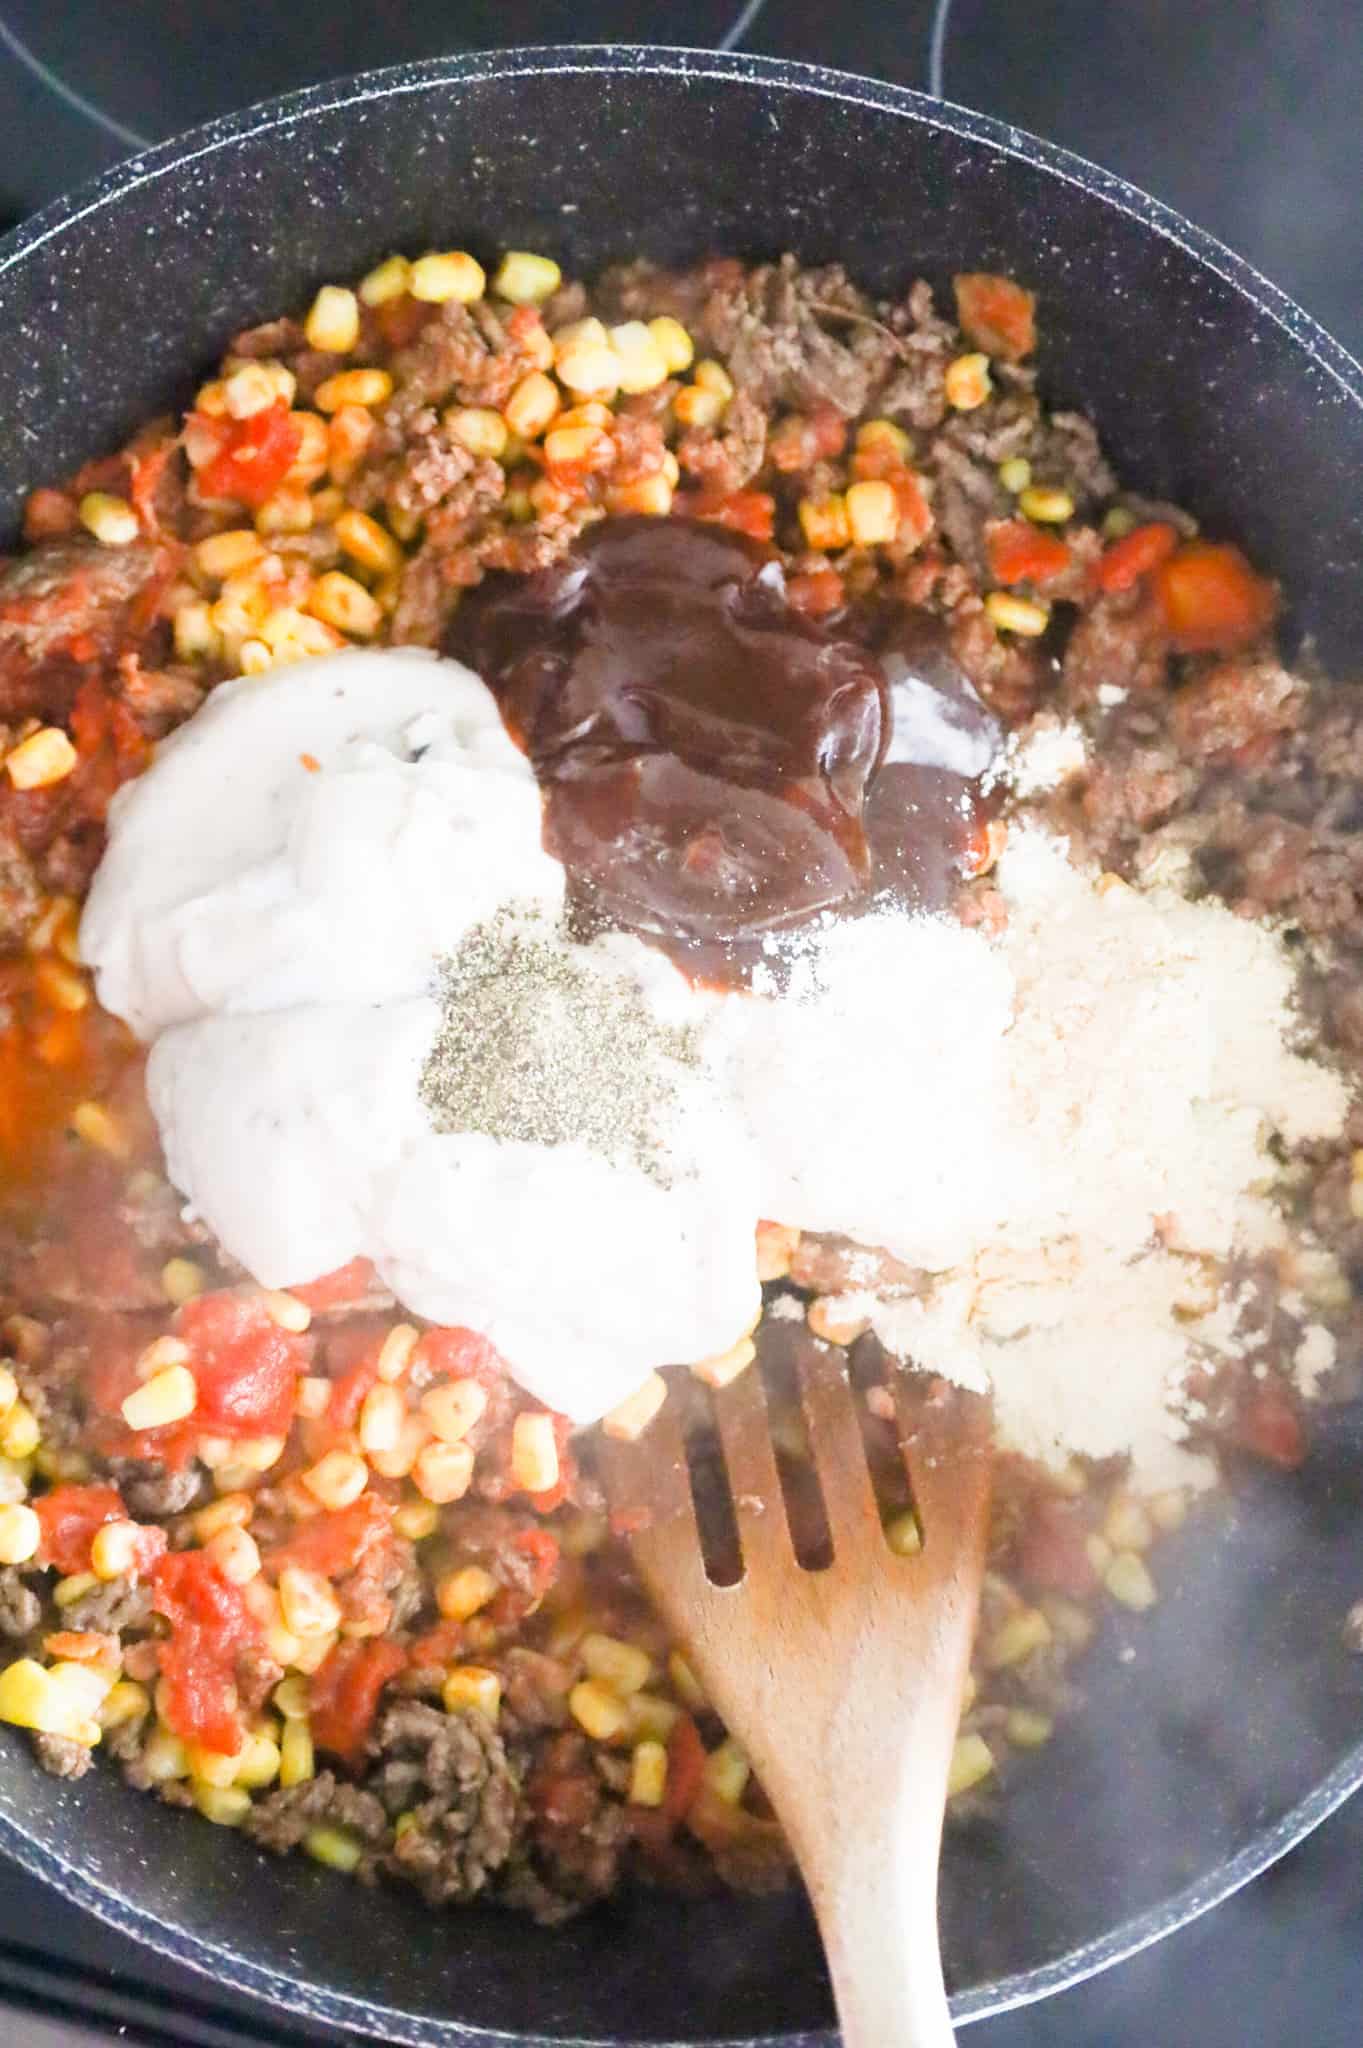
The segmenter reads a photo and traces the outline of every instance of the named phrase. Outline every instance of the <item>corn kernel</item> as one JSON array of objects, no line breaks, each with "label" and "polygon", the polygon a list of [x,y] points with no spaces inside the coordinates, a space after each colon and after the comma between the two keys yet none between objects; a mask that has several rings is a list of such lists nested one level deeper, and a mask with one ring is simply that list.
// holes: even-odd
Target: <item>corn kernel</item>
[{"label": "corn kernel", "polygon": [[674,485],[663,473],[659,472],[613,488],[608,495],[609,510],[616,514],[636,514],[648,516],[665,516],[671,511],[674,494]]},{"label": "corn kernel", "polygon": [[252,1803],[248,1791],[231,1786],[221,1786],[195,1778],[192,1783],[192,1794],[194,1805],[202,1816],[215,1824],[230,1827],[239,1827],[250,1811]]},{"label": "corn kernel", "polygon": [[413,1473],[418,1457],[429,1442],[431,1435],[430,1427],[423,1415],[409,1413],[404,1421],[397,1446],[390,1452],[372,1452],[368,1454],[373,1469],[383,1477],[394,1479],[405,1477]]},{"label": "corn kernel", "polygon": [[239,528],[212,535],[197,544],[194,550],[194,558],[200,570],[212,579],[224,580],[263,560],[267,550],[258,534],[253,529]]},{"label": "corn kernel", "polygon": [[8,1504],[0,1507],[0,1565],[13,1566],[25,1563],[35,1556],[41,1541],[41,1525],[35,1512],[26,1505]]},{"label": "corn kernel", "polygon": [[373,518],[360,511],[348,508],[335,522],[335,536],[342,550],[363,567],[375,573],[388,573],[400,567],[403,560],[402,549],[390,533]]},{"label": "corn kernel", "polygon": [[328,1582],[320,1573],[296,1565],[286,1565],[279,1574],[278,1595],[281,1619],[286,1630],[298,1638],[313,1637],[334,1632],[340,1627],[341,1610]]},{"label": "corn kernel", "polygon": [[574,1685],[569,1694],[568,1705],[573,1717],[588,1736],[597,1741],[607,1742],[616,1740],[627,1731],[630,1719],[629,1708],[619,1696],[605,1686],[590,1680],[583,1680]]},{"label": "corn kernel", "polygon": [[65,779],[73,771],[78,758],[76,748],[66,733],[57,726],[44,726],[17,744],[5,757],[5,768],[14,787],[23,790],[47,787]]},{"label": "corn kernel", "polygon": [[276,534],[293,535],[309,532],[314,522],[314,502],[308,492],[299,485],[283,485],[255,513],[256,532],[266,536]]},{"label": "corn kernel", "polygon": [[80,1718],[74,1697],[57,1685],[53,1672],[32,1658],[21,1658],[0,1671],[0,1721],[48,1734],[70,1734]]},{"label": "corn kernel", "polygon": [[310,1713],[310,1699],[309,1690],[304,1679],[295,1676],[283,1679],[275,1688],[272,1695],[272,1703],[287,1723],[291,1720],[307,1720]]},{"label": "corn kernel", "polygon": [[411,1324],[402,1323],[391,1326],[385,1337],[376,1365],[377,1379],[386,1383],[396,1382],[406,1373],[419,1340],[419,1331]]},{"label": "corn kernel", "polygon": [[335,1448],[302,1474],[302,1482],[312,1496],[327,1510],[336,1511],[351,1505],[365,1490],[370,1475],[364,1459],[352,1452]]},{"label": "corn kernel", "polygon": [[[126,1135],[116,1120],[101,1104],[85,1102],[75,1106],[69,1117],[69,1127],[81,1140],[96,1149],[116,1158],[126,1156],[128,1145]],[[65,1007],[85,1007],[69,1004]]]},{"label": "corn kernel", "polygon": [[707,1756],[703,1771],[704,1781],[710,1793],[725,1804],[735,1806],[741,1802],[751,1775],[751,1766],[744,1752],[732,1738],[728,1738]]},{"label": "corn kernel", "polygon": [[693,1363],[690,1369],[694,1376],[713,1388],[720,1389],[730,1384],[752,1363],[757,1353],[752,1338],[744,1337],[726,1351],[704,1360]]},{"label": "corn kernel", "polygon": [[254,1504],[250,1495],[244,1492],[225,1493],[194,1514],[191,1525],[195,1539],[201,1546],[205,1546],[217,1535],[228,1528],[244,1528],[251,1520],[254,1510]]},{"label": "corn kernel", "polygon": [[724,402],[718,394],[694,383],[679,390],[673,402],[673,411],[678,424],[688,428],[709,428],[717,424],[724,412]]},{"label": "corn kernel", "polygon": [[237,1586],[248,1584],[261,1573],[261,1558],[258,1546],[251,1534],[243,1527],[229,1525],[216,1532],[204,1547],[224,1577]]},{"label": "corn kernel", "polygon": [[1017,1748],[1032,1749],[1042,1747],[1051,1737],[1054,1727],[1052,1718],[1040,1712],[1026,1708],[1011,1709],[1004,1724],[1004,1733],[1007,1740]]},{"label": "corn kernel", "polygon": [[320,288],[305,319],[304,330],[309,347],[319,351],[341,354],[354,349],[360,337],[359,302],[354,292],[344,287],[327,285]]},{"label": "corn kernel", "polygon": [[1122,1551],[1114,1557],[1104,1577],[1104,1583],[1109,1594],[1122,1605],[1133,1611],[1145,1611],[1156,1603],[1158,1596],[1154,1582],[1142,1558],[1135,1551]]},{"label": "corn kernel", "polygon": [[311,1780],[315,1775],[315,1751],[309,1720],[304,1716],[286,1719],[280,1744],[279,1780],[282,1787],[287,1788]]},{"label": "corn kernel", "polygon": [[471,303],[483,297],[486,287],[486,276],[482,266],[466,251],[428,252],[412,262],[408,289],[412,297],[424,302],[437,304],[453,301],[463,304]]},{"label": "corn kernel", "polygon": [[172,628],[175,650],[178,657],[186,661],[217,659],[223,650],[221,636],[213,620],[212,607],[204,601],[193,601],[180,606],[174,614]]},{"label": "corn kernel", "polygon": [[846,500],[843,495],[835,493],[819,499],[805,498],[798,505],[798,516],[806,544],[810,549],[825,552],[843,548],[850,544],[851,533]]},{"label": "corn kernel", "polygon": [[382,624],[382,609],[371,594],[354,578],[342,571],[328,571],[320,577],[306,600],[307,611],[315,617],[349,636],[364,639],[373,638]]},{"label": "corn kernel", "polygon": [[145,1686],[130,1680],[119,1680],[112,1687],[99,1711],[98,1718],[101,1729],[105,1732],[146,1719],[151,1709],[151,1698]]},{"label": "corn kernel", "polygon": [[118,1519],[105,1524],[96,1531],[91,1542],[91,1569],[101,1581],[110,1582],[129,1573],[134,1568],[140,1532],[136,1523],[126,1519]]},{"label": "corn kernel", "polygon": [[1064,524],[1074,516],[1075,507],[1073,497],[1063,489],[1041,486],[1028,486],[1019,494],[1019,508],[1027,519],[1037,523]]},{"label": "corn kernel", "polygon": [[474,1379],[466,1378],[445,1383],[432,1388],[421,1398],[420,1408],[435,1434],[442,1442],[453,1444],[460,1443],[485,1412],[488,1401],[486,1390]]},{"label": "corn kernel", "polygon": [[1031,464],[1026,458],[1014,457],[1001,462],[998,469],[998,480],[1003,489],[1015,496],[1026,490],[1031,480]]},{"label": "corn kernel", "polygon": [[627,394],[643,393],[655,389],[667,379],[668,369],[663,353],[649,326],[640,320],[631,320],[609,329],[609,341],[618,361],[619,388]]},{"label": "corn kernel", "polygon": [[663,315],[648,321],[648,330],[662,358],[666,375],[677,375],[687,370],[694,360],[694,343],[687,329],[673,317]]},{"label": "corn kernel", "polygon": [[956,410],[973,410],[984,404],[991,394],[992,388],[988,357],[981,353],[966,353],[952,360],[947,366],[944,376],[944,392],[948,404]]},{"label": "corn kernel", "polygon": [[470,1565],[445,1574],[436,1584],[436,1603],[443,1617],[450,1620],[465,1620],[485,1607],[499,1591],[498,1581],[482,1566]]},{"label": "corn kernel", "polygon": [[383,404],[392,395],[393,379],[388,371],[376,368],[358,368],[340,372],[323,381],[314,394],[314,402],[321,413],[334,414],[349,406],[370,408]]},{"label": "corn kernel", "polygon": [[735,395],[735,384],[724,366],[713,359],[704,359],[696,364],[693,374],[694,381],[697,386],[718,396],[723,404],[727,405]]},{"label": "corn kernel", "polygon": [[152,1731],[143,1748],[141,1764],[152,1783],[165,1783],[186,1778],[189,1774],[188,1752],[184,1741],[167,1728],[159,1726]]},{"label": "corn kernel", "polygon": [[328,1826],[320,1826],[310,1830],[304,1838],[301,1845],[305,1853],[324,1866],[345,1874],[351,1873],[359,1866],[363,1856],[362,1844],[356,1837],[341,1829]]},{"label": "corn kernel", "polygon": [[276,361],[249,361],[242,364],[223,380],[221,388],[225,413],[236,419],[249,418],[265,411],[277,403],[291,404],[296,392],[296,379],[286,366]]},{"label": "corn kernel", "polygon": [[380,1382],[370,1389],[361,1407],[358,1428],[359,1445],[366,1452],[394,1450],[399,1442],[407,1411],[405,1402],[396,1387]]},{"label": "corn kernel", "polygon": [[171,1367],[155,1375],[126,1398],[121,1405],[121,1413],[129,1428],[138,1431],[157,1429],[187,1418],[194,1413],[197,1402],[197,1386],[193,1375],[186,1366]]},{"label": "corn kernel", "polygon": [[984,601],[985,610],[996,629],[1011,632],[1023,637],[1036,637],[1044,632],[1049,622],[1049,608],[1045,605],[1000,591],[989,592]]},{"label": "corn kernel", "polygon": [[281,1751],[279,1744],[268,1735],[258,1733],[247,1736],[235,1760],[236,1768],[233,1782],[238,1786],[250,1790],[262,1789],[273,1783],[280,1773]]},{"label": "corn kernel", "polygon": [[1150,1519],[1159,1530],[1169,1533],[1177,1530],[1186,1519],[1188,1511],[1188,1497],[1181,1489],[1172,1489],[1151,1497],[1146,1505]]},{"label": "corn kernel", "polygon": [[155,1339],[139,1353],[134,1363],[135,1377],[142,1383],[154,1378],[158,1372],[173,1366],[189,1364],[191,1357],[189,1347],[180,1339],[170,1335],[164,1335]]},{"label": "corn kernel", "polygon": [[500,1711],[501,1681],[496,1673],[483,1667],[468,1665],[454,1668],[449,1674],[442,1691],[442,1700],[447,1712],[453,1713],[475,1709],[481,1712],[490,1720],[496,1720]]},{"label": "corn kernel", "polygon": [[0,1422],[12,1410],[19,1398],[18,1382],[13,1370],[9,1365],[0,1363]]},{"label": "corn kernel", "polygon": [[589,1677],[608,1687],[616,1696],[627,1697],[642,1690],[652,1675],[653,1667],[650,1659],[644,1651],[632,1644],[599,1632],[592,1632],[584,1638],[581,1645],[582,1661]]},{"label": "corn kernel", "polygon": [[130,504],[121,497],[105,492],[96,491],[85,494],[79,501],[78,516],[81,522],[102,546],[124,546],[135,540],[139,530],[137,516]]},{"label": "corn kernel", "polygon": [[506,420],[496,411],[488,407],[452,406],[443,414],[443,422],[447,430],[458,443],[479,458],[498,460],[505,454],[510,436]]},{"label": "corn kernel", "polygon": [[668,1754],[664,1744],[655,1740],[645,1740],[638,1743],[633,1753],[628,1797],[631,1804],[654,1808],[662,1806],[665,1795],[668,1771]]},{"label": "corn kernel", "polygon": [[311,1322],[311,1311],[307,1304],[294,1294],[282,1289],[252,1289],[251,1298],[257,1301],[277,1328],[294,1335],[301,1335],[309,1329]]},{"label": "corn kernel", "polygon": [[545,431],[560,410],[560,396],[551,378],[541,371],[529,373],[515,388],[503,408],[503,418],[508,427],[524,441],[533,442]]},{"label": "corn kernel", "polygon": [[15,1400],[0,1426],[0,1450],[6,1459],[21,1461],[32,1456],[40,1443],[40,1428],[34,1412],[24,1400]]},{"label": "corn kernel", "polygon": [[1103,517],[1101,529],[1104,537],[1109,540],[1122,539],[1133,530],[1137,522],[1135,516],[1123,506],[1112,506]]},{"label": "corn kernel", "polygon": [[899,507],[893,488],[888,482],[877,480],[863,480],[850,485],[846,494],[846,510],[852,541],[856,546],[871,546],[890,543],[896,536],[899,525]]},{"label": "corn kernel", "polygon": [[466,1493],[472,1478],[475,1456],[467,1444],[450,1445],[432,1441],[421,1449],[412,1468],[413,1481],[425,1498],[440,1505],[459,1499]]},{"label": "corn kernel", "polygon": [[517,305],[534,305],[542,303],[558,289],[562,281],[561,267],[553,260],[531,252],[507,251],[493,279],[492,290],[504,300]]},{"label": "corn kernel", "polygon": [[411,266],[405,257],[396,254],[386,259],[365,275],[358,288],[358,296],[363,304],[373,307],[386,303],[407,293],[410,282]]},{"label": "corn kernel", "polygon": [[[329,451],[328,425],[314,412],[297,409],[291,412],[290,421],[300,436],[298,451],[284,479],[285,484],[305,488],[319,481],[326,471]],[[314,501],[314,520],[321,520],[323,516],[320,506]]]},{"label": "corn kernel", "polygon": [[974,1787],[993,1773],[996,1767],[993,1754],[982,1737],[974,1732],[956,1738],[948,1774],[948,1797],[955,1796]]},{"label": "corn kernel", "polygon": [[910,439],[906,431],[889,419],[879,418],[864,423],[857,431],[854,444],[859,451],[881,448],[888,449],[900,463],[906,463],[912,451]]},{"label": "corn kernel", "polygon": [[1052,1631],[1045,1615],[1040,1609],[1023,1607],[1008,1617],[989,1639],[984,1648],[984,1661],[990,1669],[1003,1669],[1018,1664],[1035,1651],[1051,1642]]},{"label": "corn kernel", "polygon": [[434,1503],[422,1500],[405,1502],[396,1509],[393,1518],[393,1526],[398,1535],[411,1542],[422,1542],[435,1534],[440,1524],[439,1512]]},{"label": "corn kernel", "polygon": [[916,1556],[922,1549],[922,1534],[916,1515],[910,1510],[895,1517],[886,1525],[885,1532],[887,1544],[893,1553],[900,1556]]},{"label": "corn kernel", "polygon": [[575,393],[610,397],[618,390],[622,366],[602,322],[593,316],[561,328],[553,335],[554,363],[560,382]]},{"label": "corn kernel", "polygon": [[1102,1534],[1115,1551],[1145,1551],[1155,1540],[1150,1518],[1141,1502],[1126,1494],[1118,1493],[1109,1502],[1102,1526]]},{"label": "corn kernel", "polygon": [[62,1578],[53,1589],[53,1602],[59,1608],[64,1609],[98,1588],[100,1583],[92,1572],[82,1572]]},{"label": "corn kernel", "polygon": [[667,1385],[657,1372],[651,1374],[635,1392],[620,1403],[603,1418],[601,1426],[607,1436],[619,1441],[636,1441],[662,1408],[667,1396]]},{"label": "corn kernel", "polygon": [[686,1706],[694,1712],[703,1709],[707,1704],[706,1695],[692,1667],[681,1652],[674,1650],[668,1656],[668,1674],[674,1688]]},{"label": "corn kernel", "polygon": [[542,1493],[553,1487],[559,1479],[560,1461],[553,1416],[542,1412],[522,1412],[513,1422],[510,1457],[510,1474],[516,1485],[528,1493]]}]

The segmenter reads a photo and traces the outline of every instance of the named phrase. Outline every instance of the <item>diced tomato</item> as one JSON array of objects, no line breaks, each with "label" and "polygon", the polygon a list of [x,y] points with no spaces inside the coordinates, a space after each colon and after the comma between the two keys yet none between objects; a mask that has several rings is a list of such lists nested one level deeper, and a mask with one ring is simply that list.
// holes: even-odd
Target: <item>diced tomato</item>
[{"label": "diced tomato", "polygon": [[166,470],[176,450],[176,440],[168,438],[132,460],[129,496],[133,507],[145,532],[155,535],[160,533],[160,521],[157,509],[156,497]]},{"label": "diced tomato", "polygon": [[247,418],[233,421],[210,419],[197,413],[189,416],[197,429],[205,427],[217,442],[217,452],[196,471],[200,494],[209,499],[230,500],[254,507],[262,506],[274,493],[299,454],[303,432],[283,400]]},{"label": "diced tomato", "polygon": [[1035,295],[1005,276],[989,273],[963,273],[953,279],[959,321],[966,338],[987,353],[1013,362],[1031,354],[1036,344]]},{"label": "diced tomato", "polygon": [[1254,1455],[1283,1469],[1296,1469],[1304,1460],[1306,1449],[1305,1433],[1299,1414],[1286,1392],[1270,1383],[1256,1388],[1237,1416],[1234,1433],[1237,1442]]},{"label": "diced tomato", "polygon": [[454,1378],[469,1377],[490,1388],[506,1375],[504,1361],[488,1339],[472,1331],[457,1327],[440,1327],[425,1331],[414,1356],[434,1373]]},{"label": "diced tomato", "polygon": [[171,1623],[170,1639],[160,1645],[159,1658],[164,1685],[164,1717],[175,1734],[215,1752],[234,1756],[242,1747],[243,1731],[237,1711],[237,1668],[241,1654],[259,1644],[261,1627],[248,1608],[241,1589],[225,1577],[211,1558],[202,1550],[187,1550],[162,1556],[152,1575],[154,1606]]},{"label": "diced tomato", "polygon": [[790,579],[788,586],[788,600],[794,609],[812,617],[825,616],[841,609],[847,600],[842,576],[830,566],[797,574]]},{"label": "diced tomato", "polygon": [[1045,532],[1025,521],[1017,520],[990,526],[986,540],[992,578],[998,584],[1011,585],[1023,582],[1041,583],[1064,572],[1071,565],[1070,549],[1058,536]]},{"label": "diced tomato", "polygon": [[311,1728],[316,1745],[356,1769],[364,1762],[365,1745],[384,1687],[406,1665],[406,1652],[392,1640],[340,1641],[310,1682]]},{"label": "diced tomato", "polygon": [[1081,1503],[1054,1497],[1039,1499],[1026,1514],[1017,1564],[1018,1576],[1033,1586],[1079,1598],[1091,1591],[1097,1579],[1087,1548],[1088,1528]]},{"label": "diced tomato", "polygon": [[[364,1299],[373,1285],[375,1272],[372,1262],[364,1257],[357,1257],[335,1271],[302,1285],[292,1286],[288,1291],[316,1313]],[[304,756],[304,766],[313,757]]]},{"label": "diced tomato", "polygon": [[376,319],[385,341],[391,349],[405,348],[413,342],[433,313],[433,307],[405,293],[385,302],[377,309]]},{"label": "diced tomato", "polygon": [[286,1435],[295,1412],[298,1377],[309,1369],[310,1348],[304,1340],[279,1328],[258,1298],[223,1291],[204,1294],[183,1306],[176,1316],[175,1333],[190,1348],[190,1366],[199,1389],[194,1421],[199,1432],[234,1438]]},{"label": "diced tomato", "polygon": [[1199,542],[1185,544],[1161,564],[1155,574],[1155,592],[1174,646],[1182,652],[1229,652],[1248,644],[1267,631],[1276,610],[1275,587],[1256,573],[1242,552],[1231,544]]},{"label": "diced tomato", "polygon": [[502,1561],[506,1583],[488,1610],[490,1618],[497,1627],[507,1627],[533,1613],[540,1605],[558,1575],[560,1563],[560,1545],[548,1528],[532,1527],[521,1531],[512,1538],[506,1556]]},{"label": "diced tomato", "polygon": [[775,519],[775,500],[770,494],[751,490],[741,490],[723,495],[716,495],[706,491],[685,494],[676,500],[674,509],[681,515],[717,523],[761,541],[769,541],[773,538]]},{"label": "diced tomato", "polygon": [[37,1560],[67,1576],[90,1570],[91,1543],[97,1530],[109,1522],[126,1519],[128,1512],[117,1489],[109,1485],[67,1485],[56,1487],[31,1503],[43,1529]]},{"label": "diced tomato", "polygon": [[98,1631],[58,1631],[44,1636],[42,1646],[45,1654],[54,1660],[118,1667],[121,1661],[121,1645],[117,1635]]},{"label": "diced tomato", "polygon": [[1094,580],[1098,588],[1109,593],[1123,592],[1133,587],[1143,577],[1155,569],[1173,553],[1178,543],[1178,531],[1168,522],[1152,522],[1136,527],[1105,550],[1094,569]]},{"label": "diced tomato", "polygon": [[450,1620],[441,1622],[415,1639],[410,1645],[409,1661],[414,1669],[426,1669],[446,1666],[455,1661],[463,1647],[465,1632],[464,1623]]},{"label": "diced tomato", "polygon": [[536,1776],[531,1789],[531,1802],[542,1818],[553,1825],[581,1831],[593,1817],[599,1804],[599,1789],[586,1771],[572,1772],[544,1772]]},{"label": "diced tomato", "polygon": [[706,1751],[694,1719],[689,1713],[683,1713],[674,1725],[668,1741],[668,1764],[663,1810],[672,1822],[679,1823],[685,1818],[701,1786],[706,1758]]},{"label": "diced tomato", "polygon": [[920,481],[915,471],[903,466],[887,477],[894,489],[899,515],[899,527],[895,544],[901,548],[920,543],[933,528],[933,515]]},{"label": "diced tomato", "polygon": [[379,1546],[391,1540],[393,1505],[368,1490],[347,1507],[313,1516],[300,1524],[284,1543],[269,1550],[264,1563],[272,1574],[290,1564],[318,1572],[335,1580],[357,1569]]},{"label": "diced tomato", "polygon": [[68,494],[51,488],[39,487],[31,492],[25,504],[23,519],[24,538],[32,544],[44,539],[64,536],[75,531],[79,524],[76,504]]}]

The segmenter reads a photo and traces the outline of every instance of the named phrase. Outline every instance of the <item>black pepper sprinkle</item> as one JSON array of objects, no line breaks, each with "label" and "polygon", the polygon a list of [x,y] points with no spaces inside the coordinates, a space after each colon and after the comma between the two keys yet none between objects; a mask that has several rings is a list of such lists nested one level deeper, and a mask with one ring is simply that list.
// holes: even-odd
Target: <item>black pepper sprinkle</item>
[{"label": "black pepper sprinkle", "polygon": [[549,1146],[578,1143],[615,1163],[635,1165],[665,1186],[673,1179],[665,1135],[679,1100],[679,1068],[699,1064],[693,1032],[656,1019],[636,981],[542,921],[508,909],[473,929],[439,968],[440,1028],[423,1070],[419,1091],[433,1128],[440,1133],[475,1133]]}]

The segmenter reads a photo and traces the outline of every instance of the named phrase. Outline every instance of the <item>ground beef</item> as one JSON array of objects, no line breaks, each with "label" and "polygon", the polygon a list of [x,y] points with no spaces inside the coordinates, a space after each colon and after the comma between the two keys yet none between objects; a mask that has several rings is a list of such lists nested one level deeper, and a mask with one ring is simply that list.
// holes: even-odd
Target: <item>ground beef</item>
[{"label": "ground beef", "polygon": [[0,1636],[16,1640],[27,1637],[37,1629],[43,1613],[42,1599],[17,1566],[0,1567]]},{"label": "ground beef", "polygon": [[34,865],[10,829],[0,827],[0,954],[13,952],[22,945],[42,906],[43,893]]},{"label": "ground beef", "polygon": [[33,1746],[39,1763],[46,1772],[60,1779],[73,1780],[81,1778],[94,1766],[94,1751],[89,1745],[61,1736],[38,1733],[33,1736]]},{"label": "ground beef", "polygon": [[449,1714],[420,1702],[405,1700],[389,1705],[370,1744],[376,1761],[370,1780],[390,1817],[405,1813],[412,1817],[394,1844],[387,1862],[392,1870],[415,1884],[429,1904],[441,1905],[468,1900],[482,1891],[507,1862],[520,1825],[520,1795],[500,1733],[477,1711]]},{"label": "ground beef", "polygon": [[364,1856],[355,1875],[372,1882],[378,1866],[378,1854],[392,1838],[389,1820],[380,1801],[370,1792],[338,1778],[333,1772],[325,1771],[300,1785],[273,1791],[257,1801],[243,1823],[241,1831],[260,1846],[279,1855],[295,1849],[313,1829],[324,1825],[343,1829],[359,1838],[369,1853]]},{"label": "ground beef", "polygon": [[145,1629],[152,1617],[151,1589],[148,1585],[121,1575],[112,1580],[101,1583],[62,1611],[62,1625],[67,1629],[105,1633],[116,1636],[124,1632]]},{"label": "ground beef", "polygon": [[137,1520],[159,1520],[182,1513],[198,1503],[206,1492],[207,1478],[203,1467],[194,1459],[181,1469],[170,1470],[157,1460],[113,1459],[110,1468],[114,1483],[118,1485],[131,1515]]},{"label": "ground beef", "polygon": [[703,311],[702,324],[707,343],[724,357],[735,384],[764,410],[780,405],[807,411],[825,404],[850,419],[866,406],[872,380],[871,366],[833,330],[847,333],[847,323],[839,319],[825,325],[829,307],[858,315],[869,304],[850,289],[839,266],[805,272],[788,256],[776,265],[761,267],[712,293]]},{"label": "ground beef", "polygon": [[[0,575],[0,716],[7,719],[34,714],[51,715],[50,678],[44,675],[45,665],[64,654],[74,638],[84,642],[83,659],[107,655],[122,634],[129,603],[158,569],[158,550],[145,543],[106,549],[82,537],[48,542],[11,562]],[[80,670],[72,663],[71,692]]]},{"label": "ground beef", "polygon": [[739,390],[727,409],[721,427],[692,429],[682,437],[677,452],[681,468],[707,491],[723,495],[737,491],[749,483],[761,470],[766,454],[767,415],[749,394]]},{"label": "ground beef", "polygon": [[513,1646],[499,1657],[498,1666],[503,1685],[503,1727],[519,1736],[564,1726],[568,1718],[567,1696],[574,1678],[571,1668],[559,1659],[524,1646]]}]

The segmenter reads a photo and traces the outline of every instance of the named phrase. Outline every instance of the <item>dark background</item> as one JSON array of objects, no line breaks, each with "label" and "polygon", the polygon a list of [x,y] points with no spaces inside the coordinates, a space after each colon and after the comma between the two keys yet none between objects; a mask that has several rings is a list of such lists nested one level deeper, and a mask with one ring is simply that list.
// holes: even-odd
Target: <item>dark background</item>
[{"label": "dark background", "polygon": [[[1358,0],[922,0],[480,0],[335,0],[332,7],[254,10],[237,0],[0,0],[0,216],[10,223],[140,146],[279,90],[387,62],[502,44],[625,39],[746,49],[823,62],[932,91],[1063,143],[1153,191],[1252,260],[1356,352],[1363,350],[1363,260],[1357,222],[1363,154],[1363,13]],[[1268,1876],[1200,1922],[1102,1978],[1031,2010],[978,2024],[968,2039],[984,2048],[1354,2048],[1363,2038],[1363,1802],[1354,1801]],[[104,2048],[117,2039],[176,2048],[292,2048],[356,2040],[332,2030],[281,2027],[267,2010],[153,1958],[8,1868],[0,1868],[0,2041],[8,2048]]]}]

